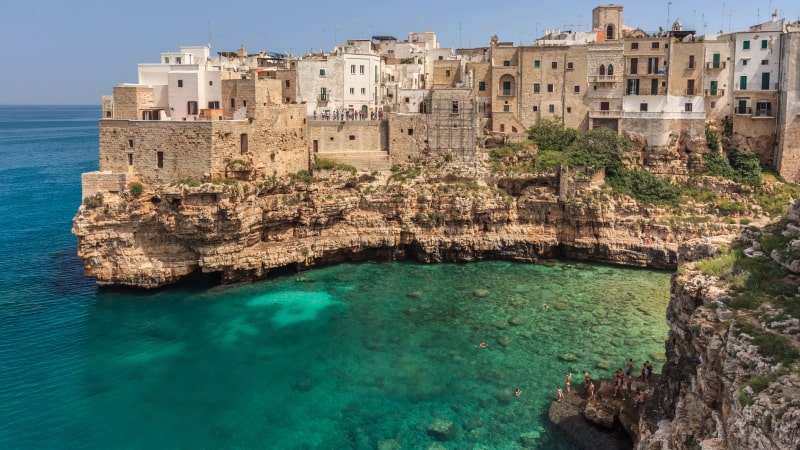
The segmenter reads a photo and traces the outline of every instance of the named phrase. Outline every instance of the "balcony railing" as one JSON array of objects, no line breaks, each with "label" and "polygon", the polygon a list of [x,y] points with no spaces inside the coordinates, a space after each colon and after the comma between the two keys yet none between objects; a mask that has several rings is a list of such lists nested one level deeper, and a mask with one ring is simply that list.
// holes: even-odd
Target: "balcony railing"
[{"label": "balcony railing", "polygon": [[688,87],[685,91],[685,95],[689,96],[693,96],[697,95],[697,90],[693,88],[689,89]]},{"label": "balcony railing", "polygon": [[511,89],[502,89],[500,94],[498,95],[503,96],[512,96],[514,95],[514,91]]},{"label": "balcony railing", "polygon": [[752,107],[746,107],[744,108],[736,107],[734,113],[738,115],[748,115],[752,114]]},{"label": "balcony railing", "polygon": [[772,113],[771,109],[757,109],[753,115],[753,117],[774,117]]},{"label": "balcony railing", "polygon": [[328,96],[326,95],[318,95],[317,97],[317,101],[320,102],[327,102],[328,100]]},{"label": "balcony railing", "polygon": [[597,83],[615,83],[622,82],[622,76],[614,75],[595,75],[595,76],[589,76],[590,82]]},{"label": "balcony railing", "polygon": [[705,96],[712,97],[719,97],[724,96],[724,89],[722,88],[718,88],[716,89],[706,89],[705,92]]},{"label": "balcony railing", "polygon": [[596,110],[589,112],[589,118],[622,118],[622,110]]},{"label": "balcony railing", "polygon": [[711,70],[721,70],[726,68],[726,63],[725,61],[721,61],[719,62],[707,62],[706,65],[706,69]]}]

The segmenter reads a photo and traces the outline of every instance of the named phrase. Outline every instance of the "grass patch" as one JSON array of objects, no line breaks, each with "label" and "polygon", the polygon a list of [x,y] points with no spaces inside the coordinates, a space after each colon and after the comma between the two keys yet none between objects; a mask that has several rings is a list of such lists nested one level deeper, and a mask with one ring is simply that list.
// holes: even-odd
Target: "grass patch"
[{"label": "grass patch", "polygon": [[355,174],[357,171],[356,167],[346,164],[335,162],[335,161],[315,156],[313,170],[337,170],[349,172]]}]

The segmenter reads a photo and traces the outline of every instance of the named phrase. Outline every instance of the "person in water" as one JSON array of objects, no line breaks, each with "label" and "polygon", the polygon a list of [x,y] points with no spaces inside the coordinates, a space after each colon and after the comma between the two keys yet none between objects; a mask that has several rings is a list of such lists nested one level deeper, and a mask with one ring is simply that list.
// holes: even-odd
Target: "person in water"
[{"label": "person in water", "polygon": [[519,388],[515,388],[514,393],[514,395],[518,397],[519,396],[521,395],[521,390]]},{"label": "person in water", "polygon": [[478,345],[479,348],[485,348],[489,346],[484,342],[480,342]]}]

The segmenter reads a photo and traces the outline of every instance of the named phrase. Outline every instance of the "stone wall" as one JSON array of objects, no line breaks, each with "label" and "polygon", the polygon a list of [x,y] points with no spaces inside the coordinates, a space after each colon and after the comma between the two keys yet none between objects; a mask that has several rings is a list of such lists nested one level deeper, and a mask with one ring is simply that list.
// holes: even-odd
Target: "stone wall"
[{"label": "stone wall", "polygon": [[188,177],[199,179],[229,176],[227,166],[231,160],[239,159],[251,162],[256,173],[281,175],[308,168],[308,150],[305,137],[305,107],[301,105],[284,105],[267,108],[261,107],[262,119],[230,121],[147,121],[101,120],[99,125],[100,147],[100,170],[118,173],[138,174],[143,182],[165,184]]},{"label": "stone wall", "polygon": [[376,151],[388,151],[387,128],[385,121],[347,121],[343,122],[328,120],[319,120],[308,123],[308,138],[315,153],[351,152]]},{"label": "stone wall", "polygon": [[783,35],[782,59],[784,62],[781,66],[781,74],[782,92],[780,92],[778,134],[778,149],[775,160],[776,167],[781,176],[792,182],[800,182],[800,24],[791,24],[789,28],[789,32]]},{"label": "stone wall", "polygon": [[130,181],[130,176],[126,174],[107,172],[95,171],[81,174],[82,198],[87,198],[99,194],[108,193],[117,194],[124,191],[127,185]]},{"label": "stone wall", "polygon": [[145,109],[152,109],[155,105],[155,101],[153,88],[149,87],[131,86],[118,86],[113,88],[113,102],[114,112],[113,117],[116,119],[141,120],[141,111]]},{"label": "stone wall", "polygon": [[392,164],[408,164],[415,160],[428,146],[428,114],[404,114],[390,113],[388,122],[389,144],[389,151]]}]

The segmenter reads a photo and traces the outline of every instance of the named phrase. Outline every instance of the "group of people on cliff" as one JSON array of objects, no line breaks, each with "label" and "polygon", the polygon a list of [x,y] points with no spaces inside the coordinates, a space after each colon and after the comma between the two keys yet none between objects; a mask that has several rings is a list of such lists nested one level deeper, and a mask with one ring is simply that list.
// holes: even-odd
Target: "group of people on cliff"
[{"label": "group of people on cliff", "polygon": [[[633,361],[630,357],[626,363],[626,372],[621,367],[613,374],[613,392],[612,397],[620,396],[622,400],[626,400],[626,395],[632,399],[632,405],[635,409],[644,402],[645,396],[645,392],[640,389],[636,389],[636,394],[633,393],[633,384],[634,380],[633,371]],[[565,378],[565,390],[561,386],[557,386],[556,391],[555,400],[559,402],[563,400],[565,394],[571,394],[571,383],[572,373],[568,373]],[[596,387],[590,376],[589,371],[584,371],[584,388],[588,398],[591,399],[595,396]],[[642,366],[639,378],[647,385],[649,385],[653,371],[653,365],[647,360]]]}]

